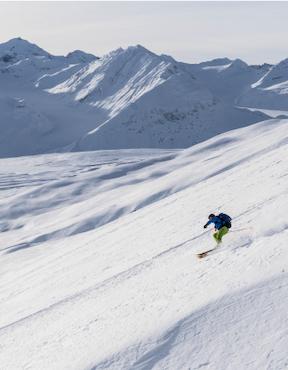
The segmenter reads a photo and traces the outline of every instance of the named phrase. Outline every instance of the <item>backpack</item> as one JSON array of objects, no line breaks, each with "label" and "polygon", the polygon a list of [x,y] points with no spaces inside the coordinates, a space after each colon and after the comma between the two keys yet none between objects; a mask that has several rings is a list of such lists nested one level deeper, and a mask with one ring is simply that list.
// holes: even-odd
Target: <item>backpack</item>
[{"label": "backpack", "polygon": [[226,226],[228,229],[231,228],[232,225],[231,224],[232,218],[229,216],[223,213],[220,213],[218,216],[221,220],[223,222],[223,226]]}]

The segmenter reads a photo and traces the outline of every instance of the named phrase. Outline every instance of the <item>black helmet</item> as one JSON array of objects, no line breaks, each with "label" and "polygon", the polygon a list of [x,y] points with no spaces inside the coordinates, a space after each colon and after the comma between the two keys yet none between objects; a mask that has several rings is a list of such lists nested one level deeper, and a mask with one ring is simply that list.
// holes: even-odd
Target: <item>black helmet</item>
[{"label": "black helmet", "polygon": [[215,217],[215,215],[214,214],[210,214],[208,217],[208,219]]}]

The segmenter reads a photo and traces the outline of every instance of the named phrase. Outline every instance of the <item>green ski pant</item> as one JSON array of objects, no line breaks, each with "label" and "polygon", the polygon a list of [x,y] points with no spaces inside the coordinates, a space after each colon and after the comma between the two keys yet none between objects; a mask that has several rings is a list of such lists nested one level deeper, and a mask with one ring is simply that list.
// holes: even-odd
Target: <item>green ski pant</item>
[{"label": "green ski pant", "polygon": [[218,244],[222,242],[222,237],[226,234],[228,233],[229,229],[225,226],[224,226],[221,228],[215,233],[213,235],[214,238],[217,243]]}]

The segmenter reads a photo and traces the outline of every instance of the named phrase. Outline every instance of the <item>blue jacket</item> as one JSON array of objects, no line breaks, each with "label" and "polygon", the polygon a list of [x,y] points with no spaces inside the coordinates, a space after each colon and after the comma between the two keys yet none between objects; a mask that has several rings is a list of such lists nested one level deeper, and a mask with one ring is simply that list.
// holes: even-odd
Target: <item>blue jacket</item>
[{"label": "blue jacket", "polygon": [[212,219],[207,222],[206,226],[211,225],[209,224],[214,223],[216,229],[218,230],[222,228],[224,225],[226,223],[217,216],[214,216]]}]

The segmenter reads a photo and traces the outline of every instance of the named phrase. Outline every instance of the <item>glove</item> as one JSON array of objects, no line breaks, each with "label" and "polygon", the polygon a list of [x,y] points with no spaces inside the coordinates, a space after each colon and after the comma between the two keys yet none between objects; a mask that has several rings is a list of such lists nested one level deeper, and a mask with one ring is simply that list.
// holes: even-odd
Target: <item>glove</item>
[{"label": "glove", "polygon": [[205,230],[207,227],[207,225],[204,225]]}]

